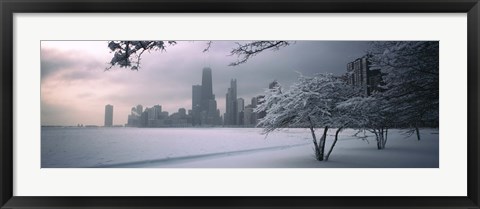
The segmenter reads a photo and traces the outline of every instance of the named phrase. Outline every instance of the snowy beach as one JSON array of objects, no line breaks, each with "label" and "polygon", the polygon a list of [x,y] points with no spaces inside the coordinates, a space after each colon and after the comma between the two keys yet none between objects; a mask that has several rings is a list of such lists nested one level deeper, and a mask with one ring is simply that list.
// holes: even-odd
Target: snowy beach
[{"label": "snowy beach", "polygon": [[[42,127],[41,151],[41,168],[48,168],[318,168],[439,168],[439,134],[438,129],[420,129],[422,139],[418,141],[415,135],[409,137],[403,134],[404,130],[389,130],[388,141],[384,150],[377,150],[375,138],[372,134],[367,132],[363,139],[357,136],[363,136],[363,132],[355,136],[356,130],[348,129],[341,132],[337,143],[328,161],[320,162],[315,160],[311,135],[308,129],[292,128],[270,133],[267,137],[261,134],[262,129],[250,128],[78,128]],[[329,149],[334,138],[335,129],[330,129],[328,135],[325,149]]]}]

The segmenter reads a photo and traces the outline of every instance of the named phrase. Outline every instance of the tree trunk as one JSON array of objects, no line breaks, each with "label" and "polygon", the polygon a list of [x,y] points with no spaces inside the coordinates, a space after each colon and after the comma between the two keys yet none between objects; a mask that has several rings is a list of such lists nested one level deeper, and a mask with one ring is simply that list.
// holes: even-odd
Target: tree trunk
[{"label": "tree trunk", "polygon": [[[323,155],[324,154],[320,155],[320,151],[319,146],[317,142],[316,136],[315,134],[314,125],[309,116],[308,120],[309,118],[310,126],[310,130],[312,135],[314,147],[315,147],[315,156],[318,161],[322,161],[323,159]],[[321,158],[319,157],[322,156]]]},{"label": "tree trunk", "polygon": [[312,136],[315,149],[315,156],[317,160],[321,161],[320,158],[320,152],[317,142],[315,132],[313,127],[311,126],[310,125],[310,129]]},{"label": "tree trunk", "polygon": [[387,144],[388,134],[388,128],[385,128],[385,134],[383,147],[385,148],[386,142]]},{"label": "tree trunk", "polygon": [[330,155],[334,147],[335,146],[338,139],[338,135],[339,133],[343,128],[344,127],[339,127],[341,128],[338,128],[336,132],[334,141],[331,146],[330,149],[325,158],[325,161],[328,161]]},{"label": "tree trunk", "polygon": [[419,130],[418,125],[416,125],[415,128],[417,136],[418,141],[420,141],[421,140]]},{"label": "tree trunk", "polygon": [[379,149],[380,150],[385,148],[385,143],[384,130],[385,129],[381,128],[377,130],[375,129],[374,128],[374,132],[376,136],[377,144],[377,149]]},{"label": "tree trunk", "polygon": [[376,130],[377,129],[373,129],[373,133],[375,134],[377,145],[377,149],[381,150],[379,149],[381,149],[380,138],[379,140],[379,135]]},{"label": "tree trunk", "polygon": [[325,141],[326,143],[327,132],[329,128],[327,125],[324,129],[324,131],[319,143],[319,151],[320,149],[319,155],[320,155],[318,160],[321,161],[325,160],[324,159]]}]

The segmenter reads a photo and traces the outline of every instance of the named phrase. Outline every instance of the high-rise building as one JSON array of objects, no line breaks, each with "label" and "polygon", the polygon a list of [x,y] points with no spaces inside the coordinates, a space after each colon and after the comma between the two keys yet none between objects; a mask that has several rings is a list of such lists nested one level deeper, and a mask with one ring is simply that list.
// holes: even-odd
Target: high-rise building
[{"label": "high-rise building", "polygon": [[192,110],[199,109],[201,105],[202,95],[202,86],[200,85],[193,85],[192,88]]},{"label": "high-rise building", "polygon": [[208,111],[209,101],[210,100],[214,99],[213,91],[212,78],[212,72],[211,68],[206,67],[204,68],[203,69],[202,74],[201,97],[201,111]]},{"label": "high-rise building", "polygon": [[212,69],[208,67],[204,67],[202,71],[202,85],[192,85],[192,125],[215,125],[219,124],[220,119],[220,115],[218,113],[217,104],[213,93],[212,74]]},{"label": "high-rise building", "polygon": [[220,117],[219,112],[217,108],[217,105],[216,100],[210,100],[209,103],[209,108],[207,118],[207,124],[212,125],[219,125],[220,123]]},{"label": "high-rise building", "polygon": [[252,108],[250,104],[249,106],[248,105],[244,110],[244,124],[245,126],[249,126],[256,125],[256,118],[254,118],[253,106]]},{"label": "high-rise building", "polygon": [[159,127],[161,123],[161,119],[162,119],[166,118],[162,116],[162,106],[160,105],[154,105],[154,106],[150,108],[146,108],[145,111],[145,112],[149,113],[146,115],[148,116],[147,120],[147,127]]},{"label": "high-rise building", "polygon": [[237,112],[242,112],[244,109],[244,99],[242,98],[237,98]]},{"label": "high-rise building", "polygon": [[[255,126],[257,123],[257,119],[259,114],[258,113],[254,111],[257,107],[259,103],[259,97],[253,97],[251,100],[251,105],[247,106],[245,109],[245,115],[249,115],[244,117],[249,117],[248,119],[244,119],[244,121],[247,120],[249,120],[244,123],[249,123],[245,125],[251,125]],[[262,115],[264,112],[263,110],[263,112]]]},{"label": "high-rise building", "polygon": [[162,111],[162,107],[159,105],[154,105],[153,107],[148,109],[148,119],[151,120],[155,120],[159,119],[160,115],[160,114]]},{"label": "high-rise building", "polygon": [[188,114],[186,114],[186,109],[184,108],[179,108],[178,110],[178,114],[183,117],[184,117]]},{"label": "high-rise building", "polygon": [[139,105],[136,106],[136,110],[139,116],[140,115],[143,113],[143,106],[139,104]]},{"label": "high-rise building", "polygon": [[380,68],[372,66],[370,61],[368,55],[359,58],[347,64],[347,83],[361,88],[363,95],[367,96],[371,95],[372,91],[380,90],[378,86],[379,86],[382,81],[381,72]]},{"label": "high-rise building", "polygon": [[200,123],[201,101],[202,103],[202,86],[200,85],[193,85],[192,88],[192,125],[199,125]]},{"label": "high-rise building", "polygon": [[238,98],[237,101],[237,113],[236,124],[239,125],[243,125],[244,109],[244,99],[242,98]]},{"label": "high-rise building", "polygon": [[133,107],[132,106],[130,115],[128,115],[128,118],[126,126],[129,127],[139,127],[140,125],[140,118],[142,114],[143,108],[143,106],[142,105],[138,105],[135,107]]},{"label": "high-rise building", "polygon": [[228,88],[226,96],[226,114],[224,120],[226,125],[236,125],[237,119],[237,84],[236,79],[232,79],[230,82],[230,88]]},{"label": "high-rise building", "polygon": [[257,107],[258,103],[258,101],[257,97],[253,97],[251,100],[251,105],[253,108]]},{"label": "high-rise building", "polygon": [[105,107],[105,112],[104,125],[105,127],[109,127],[113,126],[113,105],[107,104]]},{"label": "high-rise building", "polygon": [[162,106],[160,105],[154,105],[152,109],[154,109],[155,112],[153,113],[155,114],[154,119],[161,119]]}]

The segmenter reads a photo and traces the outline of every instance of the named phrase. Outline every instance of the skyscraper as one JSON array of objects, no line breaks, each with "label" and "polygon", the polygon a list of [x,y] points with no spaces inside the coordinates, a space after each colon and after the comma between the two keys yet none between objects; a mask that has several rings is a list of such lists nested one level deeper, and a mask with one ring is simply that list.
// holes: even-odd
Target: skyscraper
[{"label": "skyscraper", "polygon": [[143,111],[143,106],[139,104],[139,106],[138,104],[136,108],[138,115],[141,115]]},{"label": "skyscraper", "polygon": [[199,109],[201,105],[202,95],[202,86],[200,85],[193,85],[192,88],[192,110]]},{"label": "skyscraper", "polygon": [[228,88],[226,96],[226,107],[225,124],[228,125],[236,125],[237,119],[237,86],[236,79],[232,79],[230,83],[230,88]]},{"label": "skyscraper", "polygon": [[105,107],[105,114],[104,125],[105,127],[109,127],[113,126],[113,106],[109,104],[108,103]]},{"label": "skyscraper", "polygon": [[208,113],[209,101],[214,99],[212,87],[212,72],[211,68],[207,67],[206,67],[204,68],[203,69],[202,74],[201,97],[201,111],[207,111]]},{"label": "skyscraper", "polygon": [[142,114],[143,110],[143,106],[142,105],[138,105],[135,107],[133,107],[132,106],[130,115],[128,115],[128,118],[126,126],[131,127],[136,127],[140,126],[140,118]]},{"label": "skyscraper", "polygon": [[243,125],[248,126],[250,126],[255,125],[255,121],[253,109],[255,109],[249,105],[244,109],[244,112],[243,117],[244,115],[243,121]]},{"label": "skyscraper", "polygon": [[238,98],[237,101],[237,113],[236,111],[237,116],[236,121],[236,125],[244,125],[243,119],[244,115],[244,99],[242,98]]},{"label": "skyscraper", "polygon": [[193,85],[192,88],[192,115],[193,113],[192,122],[193,125],[215,125],[219,124],[220,119],[220,115],[218,113],[217,104],[213,92],[212,75],[212,71],[210,67],[205,67],[202,71],[202,85]]},{"label": "skyscraper", "polygon": [[200,85],[193,85],[192,88],[192,123],[194,126],[200,124],[200,114],[201,110],[202,94],[202,86]]},{"label": "skyscraper", "polygon": [[253,108],[257,107],[258,101],[257,97],[253,97],[251,100],[251,105]]},{"label": "skyscraper", "polygon": [[369,55],[364,55],[366,56],[361,57],[347,64],[347,83],[351,85],[356,86],[361,88],[364,96],[369,96],[372,92],[377,91],[382,91],[378,86],[382,83],[382,76],[381,71],[379,67],[372,66]]},{"label": "skyscraper", "polygon": [[217,108],[217,105],[216,100],[212,99],[214,100],[209,100],[209,108],[207,118],[207,123],[211,125],[216,125],[220,124],[220,117],[219,112]]}]

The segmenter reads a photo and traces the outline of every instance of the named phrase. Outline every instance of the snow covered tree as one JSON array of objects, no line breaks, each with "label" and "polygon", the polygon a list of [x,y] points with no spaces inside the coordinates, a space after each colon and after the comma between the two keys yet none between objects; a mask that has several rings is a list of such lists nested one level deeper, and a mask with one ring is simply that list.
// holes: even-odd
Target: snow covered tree
[{"label": "snow covered tree", "polygon": [[[260,120],[256,127],[263,127],[265,135],[278,129],[294,127],[304,127],[309,128],[312,136],[316,159],[320,161],[329,160],[325,155],[325,143],[327,136],[327,132],[330,127],[338,127],[336,138],[338,138],[338,134],[345,124],[343,124],[344,120],[338,119],[342,115],[337,110],[336,106],[341,101],[347,100],[352,94],[352,87],[347,85],[340,79],[330,74],[319,74],[313,77],[299,76],[297,81],[285,92],[280,92],[280,86],[267,90],[265,97],[265,101],[256,108],[255,112],[266,111],[266,116]],[[315,129],[323,126],[323,135],[317,140]],[[327,154],[328,156],[333,148],[335,142]]]},{"label": "snow covered tree", "polygon": [[439,106],[439,41],[394,41],[392,42],[373,42],[371,54],[373,55],[371,60],[374,65],[380,66],[385,75],[383,78],[385,82],[384,91],[381,95],[395,111],[395,126],[402,127],[410,127],[409,132],[411,133],[416,132],[419,141],[420,137],[418,127],[427,125],[434,126],[438,126]]},{"label": "snow covered tree", "polygon": [[390,103],[382,98],[379,94],[375,94],[368,97],[353,97],[345,101],[339,103],[337,107],[347,118],[348,123],[351,128],[370,131],[370,132],[375,134],[377,145],[377,149],[384,149],[387,141],[388,133],[388,129],[392,127],[393,121],[395,120],[394,109]]},{"label": "snow covered tree", "polygon": [[[108,47],[113,54],[113,56],[109,63],[111,65],[106,69],[110,69],[115,66],[118,66],[122,68],[129,68],[132,70],[139,70],[141,57],[144,52],[159,51],[164,52],[168,46],[172,46],[176,44],[176,41],[108,41]],[[230,66],[234,66],[245,63],[250,58],[257,55],[262,52],[268,50],[276,50],[294,43],[287,41],[250,41],[252,42],[236,43],[238,45],[230,51],[230,55],[234,55],[238,57],[238,60],[229,64]],[[208,41],[206,47],[203,52],[209,51],[213,41]]]}]

